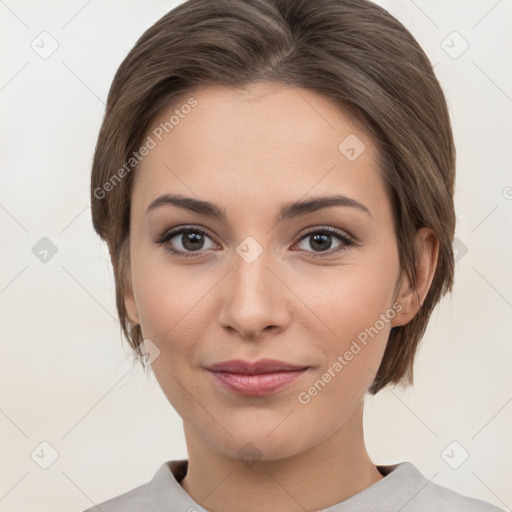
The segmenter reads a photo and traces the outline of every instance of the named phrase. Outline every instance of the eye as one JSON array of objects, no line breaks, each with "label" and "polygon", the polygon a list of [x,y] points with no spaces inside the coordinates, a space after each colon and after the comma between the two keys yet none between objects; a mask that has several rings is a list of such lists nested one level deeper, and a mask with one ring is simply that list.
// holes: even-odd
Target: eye
[{"label": "eye", "polygon": [[[216,244],[212,246],[205,245],[205,240],[211,238],[206,231],[198,227],[189,226],[173,229],[165,232],[158,238],[153,241],[157,244],[164,246],[164,249],[172,254],[182,257],[193,257],[200,256],[202,252],[214,248]],[[311,230],[303,236],[297,245],[306,241],[313,250],[304,249],[307,252],[313,252],[315,257],[324,255],[323,253],[331,254],[348,248],[357,244],[349,236],[333,228],[326,227],[319,229]],[[332,249],[332,238],[338,239],[338,245]]]},{"label": "eye", "polygon": [[[205,238],[211,239],[205,230],[195,227],[183,227],[165,232],[161,237],[155,239],[155,243],[164,246],[165,250],[176,255],[186,257],[192,257],[196,256],[194,252],[199,252],[213,248],[211,247],[205,246]],[[172,243],[175,238],[176,242]]]},{"label": "eye", "polygon": [[[314,256],[320,255],[321,256],[326,252],[330,254],[346,249],[351,246],[355,245],[355,242],[345,234],[333,228],[327,227],[310,231],[303,236],[300,242],[307,241],[309,246],[313,249]],[[332,238],[336,238],[339,243],[333,250],[330,250],[332,246]],[[306,248],[306,252],[310,252]]]}]

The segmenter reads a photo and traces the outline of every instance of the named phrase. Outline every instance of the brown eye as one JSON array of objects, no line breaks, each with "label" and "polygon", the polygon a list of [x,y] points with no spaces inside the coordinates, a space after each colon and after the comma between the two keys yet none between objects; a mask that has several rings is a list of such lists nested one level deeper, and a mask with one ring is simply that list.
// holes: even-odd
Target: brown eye
[{"label": "brown eye", "polygon": [[186,257],[191,256],[195,256],[193,252],[200,252],[213,248],[206,246],[205,248],[206,239],[211,239],[205,231],[199,228],[191,227],[185,227],[166,232],[154,242],[160,245],[163,245],[165,249],[173,254]]},{"label": "brown eye", "polygon": [[[301,238],[301,242],[307,241],[309,246],[313,250],[304,249],[308,252],[312,252],[319,254],[329,251],[330,254],[349,247],[355,244],[349,237],[335,229],[329,228],[323,228],[308,232]],[[330,250],[333,245],[332,238],[338,239],[339,244],[332,250]]]}]

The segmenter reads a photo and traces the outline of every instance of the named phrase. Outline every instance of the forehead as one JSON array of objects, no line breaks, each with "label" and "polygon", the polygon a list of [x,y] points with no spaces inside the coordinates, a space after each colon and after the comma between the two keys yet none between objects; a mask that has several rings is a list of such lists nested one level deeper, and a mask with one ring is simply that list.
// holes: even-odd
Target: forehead
[{"label": "forehead", "polygon": [[170,191],[214,200],[219,198],[244,201],[254,196],[280,202],[309,194],[320,195],[336,191],[374,202],[383,199],[383,184],[379,175],[376,149],[368,131],[350,111],[341,108],[329,98],[307,89],[272,83],[268,84],[258,83],[242,89],[209,86],[188,91],[181,99],[161,111],[151,124],[145,136],[152,139],[154,145],[137,167],[134,188],[134,200],[146,204],[163,192]]}]

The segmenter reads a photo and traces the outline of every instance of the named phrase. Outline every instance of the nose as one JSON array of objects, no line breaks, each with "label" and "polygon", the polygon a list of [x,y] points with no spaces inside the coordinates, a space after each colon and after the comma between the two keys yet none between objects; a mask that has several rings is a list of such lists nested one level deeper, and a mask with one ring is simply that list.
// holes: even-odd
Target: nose
[{"label": "nose", "polygon": [[276,264],[268,261],[265,250],[258,258],[251,262],[247,262],[236,253],[233,266],[225,279],[222,290],[221,307],[219,313],[219,322],[225,328],[237,332],[241,338],[253,339],[263,336],[265,332],[276,334],[286,329],[290,321],[289,299],[291,292],[282,278],[277,276]]}]

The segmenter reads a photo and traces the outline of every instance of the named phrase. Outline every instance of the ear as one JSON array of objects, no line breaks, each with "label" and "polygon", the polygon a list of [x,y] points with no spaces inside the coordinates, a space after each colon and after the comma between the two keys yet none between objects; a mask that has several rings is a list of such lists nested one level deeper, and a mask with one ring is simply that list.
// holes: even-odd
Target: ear
[{"label": "ear", "polygon": [[[130,248],[129,237],[124,240],[120,250],[119,267],[119,277],[122,283],[122,289],[124,303],[128,318],[133,324],[139,324],[137,313],[137,308],[134,296],[132,282],[130,258],[129,252]],[[114,253],[109,244],[109,250],[112,256]]]},{"label": "ear", "polygon": [[401,310],[391,321],[391,326],[394,327],[404,325],[414,318],[424,301],[432,282],[437,264],[439,245],[438,239],[430,228],[424,227],[418,230],[416,238],[417,262],[416,260],[417,279],[416,288],[413,288],[412,284],[407,276],[403,279],[397,296],[397,300],[402,306]]},{"label": "ear", "polygon": [[128,317],[133,324],[139,324],[137,309],[131,284],[131,278],[128,278],[124,289],[124,302]]}]

